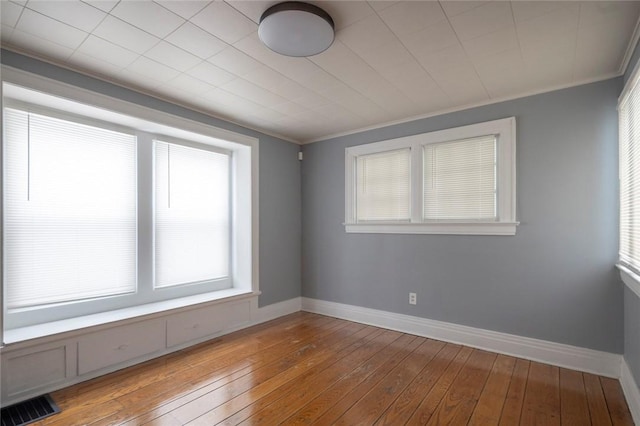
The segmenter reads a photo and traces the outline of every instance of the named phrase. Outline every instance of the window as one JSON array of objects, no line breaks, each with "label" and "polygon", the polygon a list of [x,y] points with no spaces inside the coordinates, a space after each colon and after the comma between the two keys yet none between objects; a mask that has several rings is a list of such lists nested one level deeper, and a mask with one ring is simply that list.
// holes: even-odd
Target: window
[{"label": "window", "polygon": [[424,157],[423,185],[424,193],[423,217],[425,221],[450,220],[497,221],[497,215],[496,204],[497,200],[496,173],[496,135],[491,135],[469,139],[430,144],[423,147]]},{"label": "window", "polygon": [[357,158],[357,207],[357,221],[410,221],[410,149],[401,150],[362,155]]},{"label": "window", "polygon": [[136,165],[135,136],[14,109],[6,108],[4,112],[5,144],[4,207],[5,280],[7,292],[6,302],[8,309],[23,308],[134,292],[136,288]]},{"label": "window", "polygon": [[346,215],[345,226],[347,232],[382,233],[408,233],[514,235],[517,223],[515,219],[515,117],[473,125],[346,148]]},{"label": "window", "polygon": [[[4,329],[11,329],[108,311],[158,304],[164,309],[257,291],[256,271],[257,227],[257,144],[255,139],[217,129],[144,108],[134,108],[143,118],[77,102],[5,82],[3,86],[3,271]],[[65,86],[62,91],[67,99],[72,94],[131,112],[131,106]]]},{"label": "window", "polygon": [[640,194],[640,189],[637,185],[640,181],[640,90],[637,76],[629,80],[627,87],[621,96],[618,108],[619,112],[619,170],[620,192],[620,235],[619,262],[621,266],[626,268],[635,274],[640,274],[640,230],[638,226],[640,219],[640,205],[638,201]]},{"label": "window", "polygon": [[228,278],[229,274],[230,215],[229,194],[230,190],[229,173],[230,156],[226,153],[214,152],[155,140],[155,287],[159,288]]}]

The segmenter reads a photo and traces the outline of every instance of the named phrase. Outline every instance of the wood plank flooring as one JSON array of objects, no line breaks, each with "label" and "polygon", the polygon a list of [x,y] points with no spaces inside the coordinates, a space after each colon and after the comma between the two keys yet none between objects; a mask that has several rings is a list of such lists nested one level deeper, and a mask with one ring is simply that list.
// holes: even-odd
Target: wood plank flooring
[{"label": "wood plank flooring", "polygon": [[228,335],[163,357],[52,393],[62,412],[36,424],[59,425],[237,425],[315,424],[320,425],[445,425],[634,425],[620,386],[616,380],[439,341],[314,314],[300,312]]}]

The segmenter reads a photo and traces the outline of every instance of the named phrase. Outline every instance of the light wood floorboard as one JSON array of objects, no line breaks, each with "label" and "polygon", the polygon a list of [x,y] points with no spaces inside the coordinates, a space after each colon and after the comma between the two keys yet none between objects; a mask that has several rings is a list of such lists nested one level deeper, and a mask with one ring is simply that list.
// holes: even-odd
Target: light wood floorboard
[{"label": "light wood floorboard", "polygon": [[35,424],[46,425],[251,425],[307,424],[326,425],[590,425],[634,425],[620,386],[616,380],[462,346],[314,314],[300,312],[203,343],[199,345],[55,392],[51,395],[63,412]]}]

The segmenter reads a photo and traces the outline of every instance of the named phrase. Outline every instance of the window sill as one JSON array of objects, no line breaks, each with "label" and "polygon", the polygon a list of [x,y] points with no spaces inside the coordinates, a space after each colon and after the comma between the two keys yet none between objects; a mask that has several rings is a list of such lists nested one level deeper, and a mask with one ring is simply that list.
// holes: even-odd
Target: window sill
[{"label": "window sill", "polygon": [[260,292],[252,292],[245,289],[236,289],[232,288],[213,292],[169,300],[105,312],[26,327],[17,328],[4,331],[4,344],[12,344],[50,336],[79,331],[90,327],[107,326],[116,322],[157,314],[162,314],[170,311],[202,304],[241,299],[249,297],[258,296]]},{"label": "window sill", "polygon": [[408,223],[386,224],[345,224],[345,231],[348,233],[374,233],[397,234],[437,234],[460,235],[497,235],[506,236],[515,235],[519,222],[446,222],[441,223]]},{"label": "window sill", "polygon": [[640,278],[637,274],[621,264],[616,264],[617,267],[620,271],[620,275],[622,280],[629,289],[633,292],[640,298]]}]

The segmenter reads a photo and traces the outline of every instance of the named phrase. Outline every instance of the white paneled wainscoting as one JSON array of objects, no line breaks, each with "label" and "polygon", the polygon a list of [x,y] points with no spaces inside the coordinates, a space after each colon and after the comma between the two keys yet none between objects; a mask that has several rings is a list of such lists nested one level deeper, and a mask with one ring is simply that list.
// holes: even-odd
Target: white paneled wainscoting
[{"label": "white paneled wainscoting", "polygon": [[137,317],[21,341],[8,344],[0,349],[2,369],[1,400],[4,407],[25,399],[87,380],[191,346],[216,337],[292,313],[300,311],[302,301],[298,298],[258,308],[258,294],[249,293],[245,295]]}]

